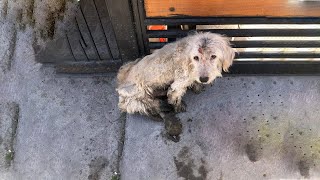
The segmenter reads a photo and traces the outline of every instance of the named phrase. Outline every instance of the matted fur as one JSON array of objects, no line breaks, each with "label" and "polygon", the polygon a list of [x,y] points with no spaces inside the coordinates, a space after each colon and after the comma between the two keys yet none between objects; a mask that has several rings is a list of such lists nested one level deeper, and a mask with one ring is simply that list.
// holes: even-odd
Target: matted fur
[{"label": "matted fur", "polygon": [[[181,101],[188,87],[201,83],[206,84],[212,83],[216,77],[221,77],[222,70],[227,72],[232,63],[236,52],[231,47],[227,38],[217,34],[209,33],[197,33],[188,36],[177,41],[166,45],[162,48],[143,58],[129,63],[122,66],[119,71],[117,76],[118,82],[117,91],[119,95],[119,107],[121,111],[129,113],[137,113],[149,115],[157,115],[160,111],[160,101],[152,96],[154,90],[163,87],[169,86],[167,94],[168,98],[168,102],[174,106],[176,111],[183,109]],[[208,77],[208,82],[201,82],[200,77]]]}]

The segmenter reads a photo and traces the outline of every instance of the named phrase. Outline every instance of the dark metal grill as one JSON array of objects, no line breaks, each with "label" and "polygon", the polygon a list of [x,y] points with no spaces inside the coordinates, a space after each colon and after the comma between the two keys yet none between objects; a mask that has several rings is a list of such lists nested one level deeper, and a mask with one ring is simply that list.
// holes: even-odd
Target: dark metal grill
[{"label": "dark metal grill", "polygon": [[[292,17],[288,18],[282,17],[227,17],[190,17],[186,16],[166,17],[146,18],[143,6],[143,1],[139,0],[133,0],[133,8],[135,16],[135,21],[139,21],[137,29],[137,34],[141,34],[139,40],[142,45],[140,45],[141,52],[146,55],[170,42],[186,36],[190,33],[197,31],[218,33],[230,37],[232,46],[238,50],[235,63],[231,70],[231,73],[250,74],[294,74],[298,73],[309,74],[320,74],[320,26],[311,28],[303,28],[304,26],[313,25],[320,25],[320,17]],[[233,25],[278,25],[283,25],[294,26],[287,28],[265,28],[262,26],[255,28],[236,28],[231,29],[227,28],[214,28],[214,26]],[[163,25],[167,27],[167,30],[148,30],[149,25]],[[213,28],[200,29],[196,27],[200,25],[207,25]],[[158,38],[165,38],[168,42],[158,42],[154,40]],[[296,25],[305,25],[302,27],[293,27]]]},{"label": "dark metal grill", "polygon": [[[211,32],[225,35],[231,37],[255,37],[276,36],[320,36],[320,29],[267,29],[212,29],[210,30],[200,30],[203,32]],[[147,31],[147,34],[149,38],[165,37],[172,38],[183,37],[188,35],[189,31],[183,30],[167,29],[169,30],[163,31],[159,30]]]},{"label": "dark metal grill", "polygon": [[177,18],[148,18],[150,19],[145,18],[144,23],[147,25],[156,25],[160,24],[173,25],[181,24],[192,25],[192,24],[203,25],[211,24],[212,25],[219,24],[223,25],[228,24],[320,24],[320,18],[318,17],[312,17],[304,18],[306,17],[296,18],[289,18],[257,17],[191,17],[193,18],[187,17],[181,17]]},{"label": "dark metal grill", "polygon": [[[320,47],[320,41],[232,41],[232,44],[234,48],[246,48],[265,47],[278,48],[285,47],[300,48],[305,47],[309,48],[313,47],[316,48]],[[153,43],[149,43],[149,48],[152,49],[157,49],[163,47],[163,46],[168,43],[158,42],[151,42]]]},{"label": "dark metal grill", "polygon": [[[311,24],[320,23],[320,18],[267,18],[238,18],[190,18],[186,19],[182,18],[169,19],[171,18],[163,19],[145,19],[145,25],[164,25],[168,26],[168,30],[147,30],[146,33],[147,38],[172,38],[170,39],[180,38],[188,35],[191,31],[179,29],[179,26],[183,25],[187,25],[194,28],[192,31],[194,31],[197,25],[224,25],[233,23],[240,24],[289,24],[293,25],[298,24]],[[222,34],[231,37],[320,37],[320,29],[273,29],[267,28],[269,29],[203,29],[202,32],[210,32]],[[320,40],[313,40],[309,41],[305,40],[275,40],[269,41],[264,40],[242,41],[237,40],[231,42],[234,48],[287,48],[320,48]],[[305,52],[289,53],[291,54],[281,53],[256,53],[242,52],[237,58],[320,58],[320,52],[315,53]],[[160,48],[166,44],[162,42],[148,42],[145,47],[147,50]],[[171,29],[169,27],[177,27]]]}]

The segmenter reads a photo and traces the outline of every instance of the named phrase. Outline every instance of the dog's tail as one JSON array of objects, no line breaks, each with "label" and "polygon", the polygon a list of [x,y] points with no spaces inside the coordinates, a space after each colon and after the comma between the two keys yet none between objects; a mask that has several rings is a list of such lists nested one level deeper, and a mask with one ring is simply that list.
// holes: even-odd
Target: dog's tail
[{"label": "dog's tail", "polygon": [[118,72],[117,79],[118,83],[120,83],[124,81],[126,79],[127,75],[131,68],[141,60],[141,58],[140,58],[136,59],[136,60],[123,65],[124,66],[121,66]]}]

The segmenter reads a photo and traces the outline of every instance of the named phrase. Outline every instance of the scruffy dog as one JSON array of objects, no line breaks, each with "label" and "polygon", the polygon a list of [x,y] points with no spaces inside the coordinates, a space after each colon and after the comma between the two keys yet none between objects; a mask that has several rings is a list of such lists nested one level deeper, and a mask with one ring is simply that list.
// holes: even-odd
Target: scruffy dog
[{"label": "scruffy dog", "polygon": [[221,77],[222,70],[226,72],[232,64],[235,55],[235,51],[231,48],[227,38],[217,34],[209,33],[197,33],[188,36],[177,41],[166,45],[162,48],[154,51],[151,55],[146,56],[133,62],[123,65],[118,72],[118,84],[117,91],[119,95],[119,107],[121,111],[129,113],[138,113],[148,115],[158,115],[161,111],[161,99],[157,98],[157,90],[164,89],[167,97],[167,102],[174,107],[175,112],[180,112],[185,110],[185,106],[182,102],[182,97],[190,87],[196,91],[200,91],[203,84],[209,84],[213,82],[216,77]]}]

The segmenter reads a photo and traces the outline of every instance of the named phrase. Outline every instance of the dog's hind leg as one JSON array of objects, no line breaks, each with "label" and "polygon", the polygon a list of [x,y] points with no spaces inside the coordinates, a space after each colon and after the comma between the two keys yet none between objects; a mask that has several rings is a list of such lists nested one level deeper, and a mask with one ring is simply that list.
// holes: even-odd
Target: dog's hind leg
[{"label": "dog's hind leg", "polygon": [[117,90],[119,94],[119,107],[121,110],[130,114],[137,113],[154,116],[158,115],[161,110],[161,100],[156,98],[154,98],[145,89],[139,88],[136,85],[132,84],[131,85],[127,85],[117,89]]}]

